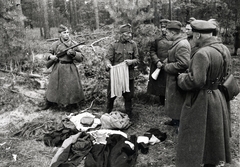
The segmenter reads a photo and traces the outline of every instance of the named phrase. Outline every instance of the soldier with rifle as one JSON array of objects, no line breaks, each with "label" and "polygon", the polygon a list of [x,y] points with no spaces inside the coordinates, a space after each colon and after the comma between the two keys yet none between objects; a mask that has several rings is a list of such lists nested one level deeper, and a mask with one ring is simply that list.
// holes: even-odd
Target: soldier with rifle
[{"label": "soldier with rifle", "polygon": [[59,35],[59,40],[53,43],[49,51],[45,56],[47,60],[47,64],[46,65],[49,69],[52,65],[52,71],[50,75],[49,82],[46,93],[46,101],[44,105],[39,110],[45,110],[51,107],[55,103],[63,105],[65,108],[67,105],[70,110],[72,106],[77,107],[77,104],[84,99],[84,96],[81,82],[79,73],[77,68],[74,62],[79,62],[83,61],[83,56],[78,47],[77,46],[83,43],[78,44],[70,38],[68,29],[65,25],[60,25],[58,29]]}]

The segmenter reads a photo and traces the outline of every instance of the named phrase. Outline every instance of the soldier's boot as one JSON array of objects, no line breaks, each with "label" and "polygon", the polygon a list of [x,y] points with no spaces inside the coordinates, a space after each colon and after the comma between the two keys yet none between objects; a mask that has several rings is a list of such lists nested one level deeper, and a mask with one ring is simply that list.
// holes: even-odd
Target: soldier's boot
[{"label": "soldier's boot", "polygon": [[125,111],[127,115],[128,115],[131,120],[133,116],[132,111],[132,102],[130,101],[125,101]]},{"label": "soldier's boot", "polygon": [[115,98],[109,98],[107,102],[106,113],[108,113],[112,112],[114,104],[114,102]]}]

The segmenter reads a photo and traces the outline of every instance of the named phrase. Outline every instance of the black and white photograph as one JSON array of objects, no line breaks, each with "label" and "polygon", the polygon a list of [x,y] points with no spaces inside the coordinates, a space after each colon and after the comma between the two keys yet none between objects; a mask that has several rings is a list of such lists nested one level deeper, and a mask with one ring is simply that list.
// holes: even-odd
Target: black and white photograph
[{"label": "black and white photograph", "polygon": [[240,9],[240,0],[0,0],[0,167],[240,167]]}]

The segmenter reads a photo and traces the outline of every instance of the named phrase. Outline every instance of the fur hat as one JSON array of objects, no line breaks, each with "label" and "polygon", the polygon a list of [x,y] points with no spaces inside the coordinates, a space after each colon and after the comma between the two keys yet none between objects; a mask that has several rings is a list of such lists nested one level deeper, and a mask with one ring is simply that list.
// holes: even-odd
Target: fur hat
[{"label": "fur hat", "polygon": [[173,29],[180,30],[182,26],[181,22],[174,20],[172,22],[171,20],[168,24],[166,28],[169,29]]},{"label": "fur hat", "polygon": [[58,28],[58,33],[64,32],[65,31],[69,29],[65,26],[61,24]]}]

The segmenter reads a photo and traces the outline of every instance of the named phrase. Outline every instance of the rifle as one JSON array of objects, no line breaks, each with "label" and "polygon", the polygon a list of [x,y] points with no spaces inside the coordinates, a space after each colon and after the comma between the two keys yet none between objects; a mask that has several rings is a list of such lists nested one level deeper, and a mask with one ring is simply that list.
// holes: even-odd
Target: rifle
[{"label": "rifle", "polygon": [[[68,53],[66,52],[70,49],[72,49],[76,47],[85,43],[86,42],[82,42],[80,43],[79,43],[68,48],[61,52],[56,55],[57,59],[58,58],[62,57]],[[48,60],[46,64],[46,67],[49,68],[55,63],[55,60]]]}]

